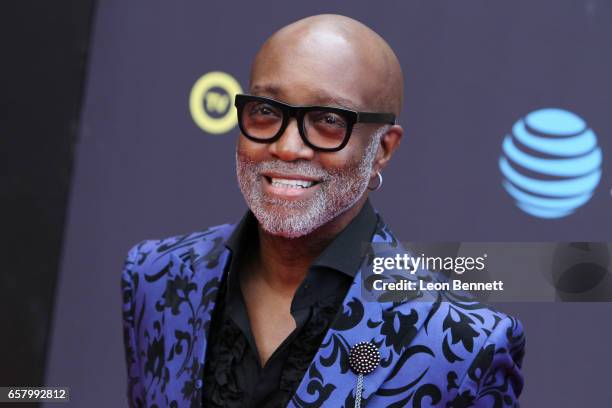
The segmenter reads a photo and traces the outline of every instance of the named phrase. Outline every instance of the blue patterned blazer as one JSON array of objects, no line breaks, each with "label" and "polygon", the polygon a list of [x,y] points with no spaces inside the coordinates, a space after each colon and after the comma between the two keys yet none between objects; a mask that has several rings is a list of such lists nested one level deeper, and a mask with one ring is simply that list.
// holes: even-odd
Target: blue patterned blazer
[{"label": "blue patterned blazer", "polygon": [[[349,367],[349,349],[356,343],[369,340],[378,346],[381,356],[380,366],[364,377],[361,407],[517,407],[523,384],[521,365],[525,342],[521,323],[516,319],[471,300],[433,295],[430,300],[380,303],[364,301],[361,295],[361,268],[344,298],[342,310],[332,324],[290,402],[289,407],[354,407],[357,377]],[[128,375],[128,399],[131,407],[200,407],[202,403],[203,371],[208,331],[219,285],[230,256],[224,244],[236,226],[225,224],[198,233],[154,241],[145,241],[132,248],[127,258],[122,276],[124,341]],[[380,217],[372,243],[388,243],[401,248]]]}]

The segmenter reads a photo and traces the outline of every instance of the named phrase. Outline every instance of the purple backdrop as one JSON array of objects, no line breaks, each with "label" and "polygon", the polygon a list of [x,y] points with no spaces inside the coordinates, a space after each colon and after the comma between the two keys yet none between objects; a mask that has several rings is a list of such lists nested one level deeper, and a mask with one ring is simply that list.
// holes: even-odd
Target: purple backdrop
[{"label": "purple backdrop", "polygon": [[[355,17],[380,33],[397,52],[405,73],[405,108],[400,120],[406,131],[400,151],[385,174],[385,185],[372,201],[402,241],[490,241],[612,240],[611,164],[612,104],[612,4],[604,0],[576,1],[564,0],[497,2],[483,1],[391,1],[378,4],[368,1],[327,2],[322,0],[297,3],[262,1],[250,3],[187,1],[183,2],[106,0],[98,5],[60,276],[47,374],[47,385],[70,385],[73,406],[96,407],[124,406],[125,377],[121,333],[119,280],[123,259],[129,247],[140,240],[184,233],[239,219],[245,208],[234,176],[235,128],[224,134],[207,134],[194,123],[189,110],[189,96],[196,79],[211,71],[224,71],[246,88],[250,62],[264,39],[281,26],[307,15],[332,12]],[[592,199],[572,216],[557,220],[541,220],[521,212],[502,188],[497,164],[503,138],[516,120],[533,110],[546,107],[561,107],[581,115],[597,133],[604,154],[602,179]],[[527,331],[526,384],[522,405],[529,407],[609,406],[612,401],[609,379],[612,304],[513,303],[501,308],[523,320]]]}]

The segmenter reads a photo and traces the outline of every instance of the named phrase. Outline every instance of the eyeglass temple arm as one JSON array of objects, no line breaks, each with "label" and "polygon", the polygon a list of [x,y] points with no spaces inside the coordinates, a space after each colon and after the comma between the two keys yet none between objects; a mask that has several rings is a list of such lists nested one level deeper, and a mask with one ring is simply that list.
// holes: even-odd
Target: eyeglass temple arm
[{"label": "eyeglass temple arm", "polygon": [[376,123],[395,124],[395,115],[391,113],[378,113],[358,112],[357,122],[368,123]]}]

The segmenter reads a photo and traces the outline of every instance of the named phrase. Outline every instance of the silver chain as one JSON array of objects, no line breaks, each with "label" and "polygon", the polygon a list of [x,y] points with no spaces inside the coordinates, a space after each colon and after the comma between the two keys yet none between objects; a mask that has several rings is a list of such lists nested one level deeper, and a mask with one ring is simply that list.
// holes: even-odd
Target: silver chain
[{"label": "silver chain", "polygon": [[355,403],[354,407],[357,408],[361,408],[361,401],[363,386],[363,374],[358,374],[357,380],[357,384],[355,396]]}]

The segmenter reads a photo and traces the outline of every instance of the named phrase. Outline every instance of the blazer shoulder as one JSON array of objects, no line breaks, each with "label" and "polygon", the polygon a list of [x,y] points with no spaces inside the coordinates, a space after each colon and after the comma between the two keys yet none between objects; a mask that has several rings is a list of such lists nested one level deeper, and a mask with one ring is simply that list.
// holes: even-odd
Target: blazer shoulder
[{"label": "blazer shoulder", "polygon": [[224,244],[237,225],[227,223],[207,228],[202,231],[159,239],[147,239],[136,244],[129,250],[124,265],[123,276],[124,280],[132,280],[135,274],[149,273],[163,267],[174,255],[183,261],[196,262],[204,257],[223,251]]},{"label": "blazer shoulder", "polygon": [[[449,396],[456,393],[459,399],[450,406],[464,406],[456,405],[461,398],[469,398],[475,402],[480,391],[495,387],[497,394],[504,395],[504,384],[512,384],[507,393],[513,400],[517,399],[523,387],[523,378],[521,370],[525,349],[525,336],[522,323],[516,317],[499,311],[489,305],[475,301],[440,300],[423,303],[407,302],[400,305],[394,310],[404,316],[414,315],[422,325],[416,331],[408,346],[402,350],[403,359],[411,359],[417,349],[423,351],[420,358],[429,369],[427,376],[435,383],[447,390]],[[404,378],[411,378],[414,364],[403,364],[399,370]],[[394,383],[389,385],[396,386],[401,383]],[[477,406],[495,406],[491,404]]]},{"label": "blazer shoulder", "polygon": [[467,351],[476,350],[490,342],[496,342],[500,343],[506,341],[513,344],[524,340],[524,331],[523,326],[519,319],[509,314],[500,311],[491,305],[479,301],[472,297],[462,297],[458,298],[452,296],[433,303],[425,325],[433,326],[442,333],[450,334],[454,341],[458,340],[465,345],[471,345],[475,347],[467,347]]},{"label": "blazer shoulder", "polygon": [[409,315],[418,309],[418,319],[421,325],[414,339],[415,343],[428,346],[433,350],[438,349],[435,355],[443,356],[445,361],[454,366],[456,371],[460,372],[467,369],[470,363],[476,359],[482,358],[481,353],[493,350],[510,354],[520,367],[524,355],[525,335],[523,325],[519,319],[509,314],[504,313],[487,304],[479,302],[474,299],[465,298],[459,299],[451,297],[447,298],[441,295],[435,302],[405,302],[397,306],[394,310],[404,315]]},{"label": "blazer shoulder", "polygon": [[522,323],[513,316],[490,309],[486,309],[495,316],[495,326],[490,330],[486,330],[487,337],[483,341],[479,341],[471,359],[467,360],[469,364],[461,379],[457,390],[459,399],[470,399],[477,402],[483,406],[497,406],[500,400],[511,406],[517,406],[519,397],[524,387],[524,377],[522,371],[523,360],[525,353],[525,335]]}]

